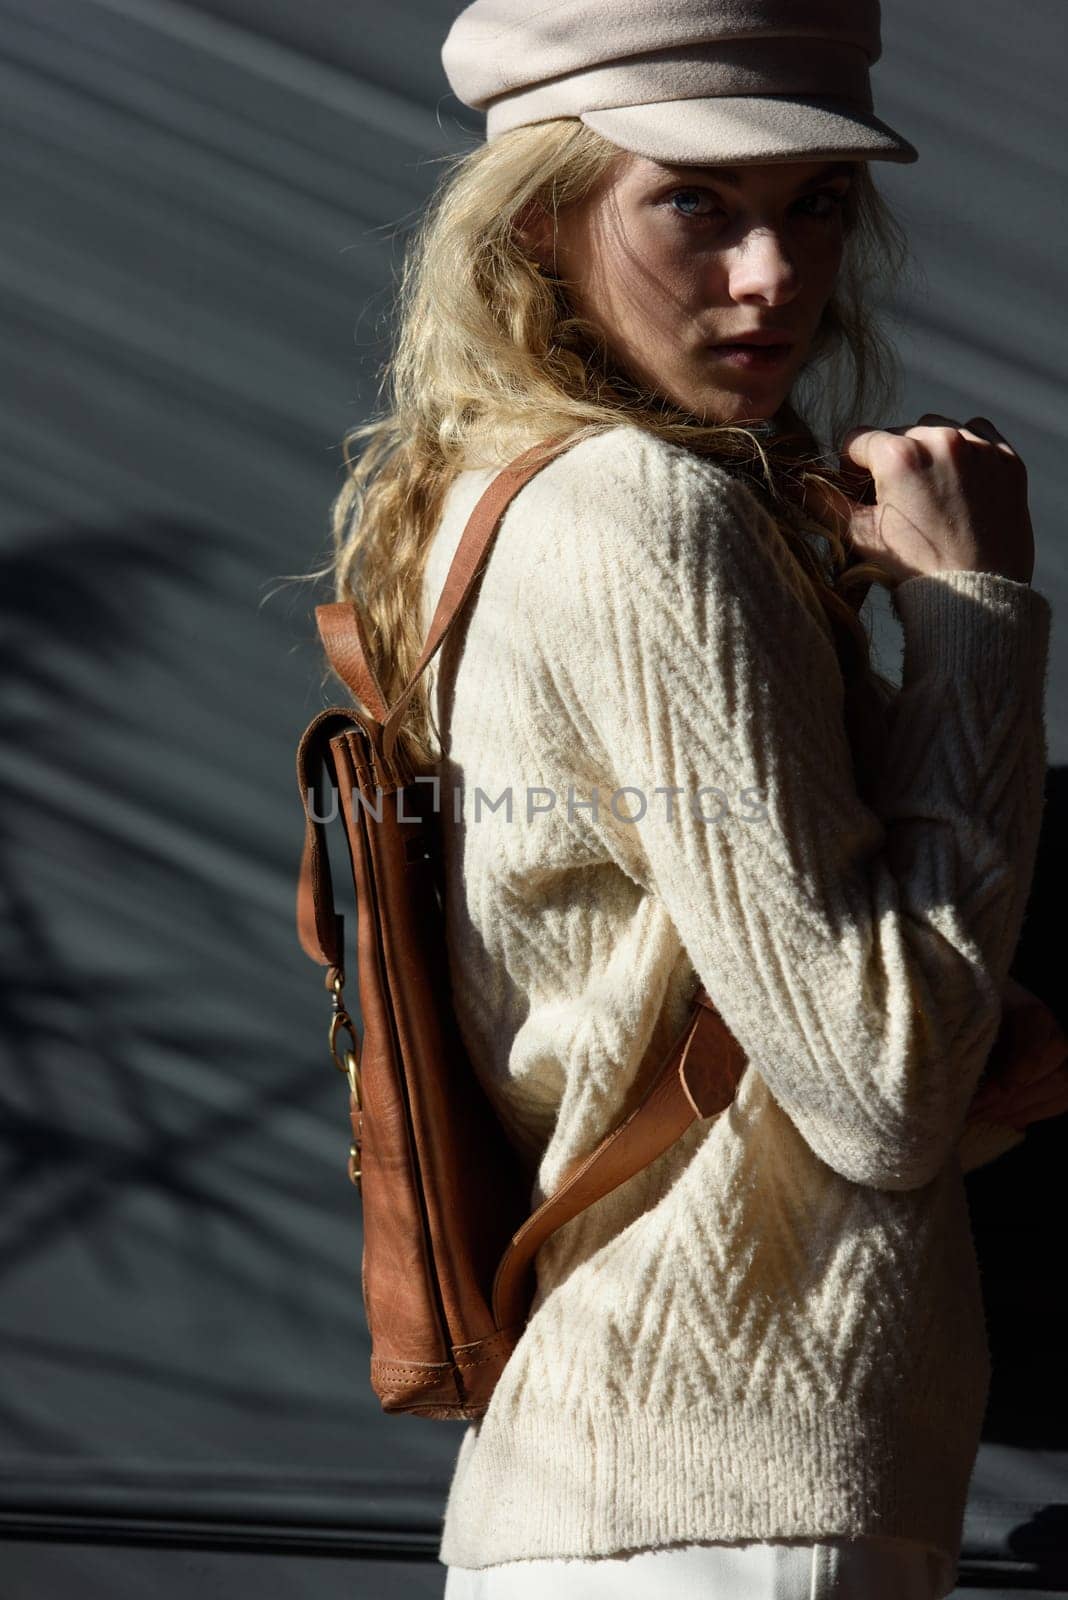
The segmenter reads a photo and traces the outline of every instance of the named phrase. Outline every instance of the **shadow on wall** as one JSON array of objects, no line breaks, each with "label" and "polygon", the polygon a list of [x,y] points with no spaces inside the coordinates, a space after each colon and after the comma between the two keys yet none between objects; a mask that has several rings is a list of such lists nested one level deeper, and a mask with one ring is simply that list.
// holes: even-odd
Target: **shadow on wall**
[{"label": "shadow on wall", "polygon": [[[187,713],[196,671],[175,682],[174,611],[203,605],[209,566],[219,558],[219,535],[164,522],[117,531],[52,534],[0,561],[0,672],[12,691],[0,715],[0,794],[7,823],[0,838],[0,888],[8,915],[8,947],[0,978],[0,1039],[3,1043],[7,1182],[4,1221],[0,1228],[0,1272],[8,1274],[70,1229],[82,1234],[95,1213],[144,1183],[180,1199],[188,1225],[185,1249],[211,1252],[203,1211],[224,1204],[209,1175],[214,1156],[249,1129],[249,1104],[225,1097],[191,1121],[179,1109],[193,1097],[179,1067],[182,1054],[218,1068],[222,1035],[213,1018],[219,997],[165,982],[175,942],[198,940],[210,926],[221,958],[234,927],[234,878],[204,870],[211,852],[237,851],[243,822],[188,772],[204,756]],[[275,1106],[296,1098],[301,1073],[261,1085],[255,1115],[267,1122]],[[247,1026],[247,995],[231,991],[229,1061]],[[252,1234],[261,1224],[251,1206],[243,1220]],[[228,758],[246,759],[235,744]],[[153,600],[166,594],[166,612]]]},{"label": "shadow on wall", "polygon": [[294,905],[303,823],[293,762],[296,740],[322,687],[314,624],[295,607],[262,607],[262,553],[253,537],[165,518],[114,527],[32,528],[0,555],[0,805],[0,888],[7,913],[0,976],[0,1153],[6,1181],[0,1231],[0,1357],[5,1369],[0,1519],[9,1532],[38,1518],[116,1538],[121,1527],[176,1528],[193,1544],[222,1522],[325,1548],[433,1556],[438,1515],[460,1430],[434,1423],[399,1428],[383,1418],[366,1381],[368,1351],[359,1290],[360,1213],[347,1173],[347,1107],[327,1051],[323,982],[297,944]]}]

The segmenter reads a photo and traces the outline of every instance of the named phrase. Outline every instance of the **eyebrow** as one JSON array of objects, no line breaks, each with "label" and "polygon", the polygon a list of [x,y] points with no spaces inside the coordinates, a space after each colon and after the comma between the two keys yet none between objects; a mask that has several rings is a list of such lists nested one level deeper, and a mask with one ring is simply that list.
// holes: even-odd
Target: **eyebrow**
[{"label": "eyebrow", "polygon": [[[740,186],[741,180],[739,169],[730,167],[704,167],[676,165],[678,166],[664,166],[663,170],[668,173],[690,173],[699,172],[706,178],[736,188]],[[839,161],[826,164],[814,175],[798,185],[802,189],[838,176],[853,176],[857,166],[857,162]]]}]

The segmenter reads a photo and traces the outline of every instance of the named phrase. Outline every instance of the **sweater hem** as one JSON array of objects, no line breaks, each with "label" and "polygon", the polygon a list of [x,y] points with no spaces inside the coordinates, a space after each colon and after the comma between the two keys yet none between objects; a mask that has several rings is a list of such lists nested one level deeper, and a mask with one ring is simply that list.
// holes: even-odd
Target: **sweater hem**
[{"label": "sweater hem", "polygon": [[576,1408],[567,1415],[527,1413],[491,1422],[492,1411],[463,1436],[447,1504],[438,1559],[446,1565],[476,1568],[518,1560],[608,1556],[683,1543],[848,1538],[869,1535],[920,1541],[940,1554],[948,1581],[953,1579],[960,1550],[968,1485],[978,1449],[982,1417],[974,1393],[922,1403],[895,1394],[873,1412],[839,1401],[719,1401],[658,1418]]}]

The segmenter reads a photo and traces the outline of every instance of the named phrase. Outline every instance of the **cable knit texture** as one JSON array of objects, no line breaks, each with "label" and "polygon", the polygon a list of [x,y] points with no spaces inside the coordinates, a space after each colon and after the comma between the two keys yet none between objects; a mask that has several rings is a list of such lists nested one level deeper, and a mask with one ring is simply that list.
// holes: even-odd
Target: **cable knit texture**
[{"label": "cable knit texture", "polygon": [[[691,1541],[876,1535],[921,1540],[941,1551],[950,1587],[990,1377],[989,1354],[959,1148],[966,1112],[999,1022],[1001,988],[1017,944],[1038,841],[1046,760],[1043,706],[1050,606],[1031,586],[979,571],[910,578],[893,593],[904,636],[903,686],[885,714],[885,768],[871,806],[861,800],[843,715],[843,676],[821,609],[807,601],[782,538],[754,493],[722,468],[625,424],[574,445],[531,480],[507,509],[473,603],[430,668],[443,758],[449,958],[457,1013],[473,1060],[530,1175],[532,1207],[612,1128],[645,1050],[664,1048],[681,1026],[700,980],[748,1056],[736,1100],[548,1240],[539,1253],[533,1314],[484,1415],[462,1437],[439,1550],[445,1564],[473,1567],[539,1557],[590,1557]],[[428,560],[424,597],[427,626],[465,522],[502,461],[464,471],[451,488]],[[979,1160],[998,1153],[998,1134],[984,1135]]]}]

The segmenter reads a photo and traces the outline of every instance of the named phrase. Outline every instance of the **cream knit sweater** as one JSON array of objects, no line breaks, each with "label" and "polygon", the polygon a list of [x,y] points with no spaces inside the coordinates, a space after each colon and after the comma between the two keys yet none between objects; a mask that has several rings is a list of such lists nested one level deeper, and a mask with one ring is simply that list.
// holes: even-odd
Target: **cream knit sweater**
[{"label": "cream knit sweater", "polygon": [[[474,1062],[530,1174],[532,1206],[613,1126],[642,1054],[674,1037],[700,979],[749,1057],[735,1102],[551,1238],[540,1250],[534,1312],[482,1419],[463,1434],[445,1517],[440,1560],[468,1568],[533,1557],[588,1557],[679,1542],[875,1534],[927,1541],[943,1553],[950,1586],[989,1382],[989,1350],[957,1141],[991,1042],[1034,868],[1045,768],[1043,705],[1050,604],[1030,586],[979,571],[913,578],[893,592],[904,635],[903,685],[885,721],[885,772],[872,810],[860,799],[842,714],[842,677],[826,626],[800,595],[782,539],[753,493],[723,469],[625,424],[574,445],[527,484],[506,512],[475,598],[430,669],[443,753],[449,955],[457,1013]],[[501,463],[461,473],[449,494],[426,568],[426,626],[469,512]]]}]

